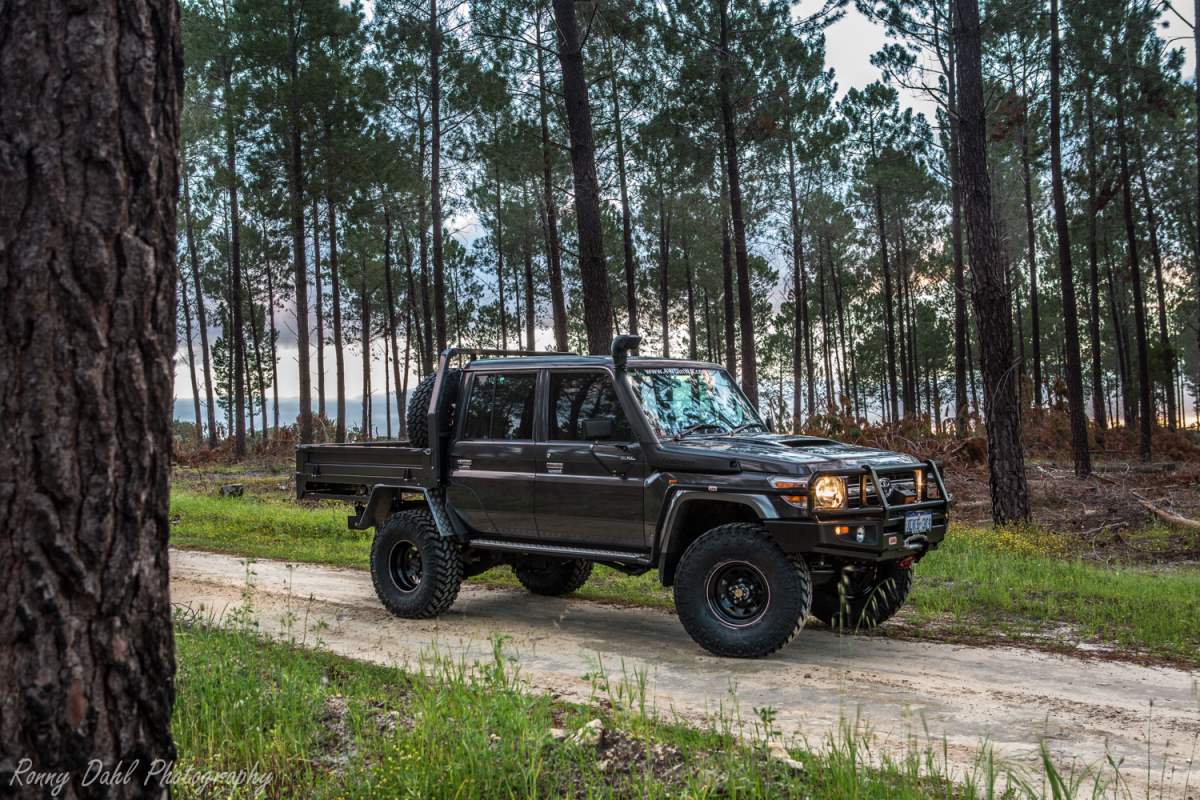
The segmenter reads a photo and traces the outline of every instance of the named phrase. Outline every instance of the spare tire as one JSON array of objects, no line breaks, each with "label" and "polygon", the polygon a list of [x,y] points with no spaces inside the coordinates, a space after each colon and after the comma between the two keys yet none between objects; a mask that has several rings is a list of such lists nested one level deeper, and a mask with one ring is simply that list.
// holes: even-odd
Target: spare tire
[{"label": "spare tire", "polygon": [[[406,414],[406,424],[409,441],[412,446],[420,448],[430,447],[431,438],[428,423],[429,408],[434,385],[437,376],[434,372],[421,380],[413,391],[409,399]],[[446,416],[447,431],[453,426],[453,403],[457,395],[461,374],[461,369],[450,369],[446,371],[444,391],[452,397],[450,411]]]}]

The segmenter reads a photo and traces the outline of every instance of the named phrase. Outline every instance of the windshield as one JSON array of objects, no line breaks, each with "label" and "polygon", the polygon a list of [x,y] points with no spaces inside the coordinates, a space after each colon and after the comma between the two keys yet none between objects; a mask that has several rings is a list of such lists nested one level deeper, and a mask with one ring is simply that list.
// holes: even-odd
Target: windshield
[{"label": "windshield", "polygon": [[659,368],[633,368],[628,371],[629,381],[651,426],[660,439],[693,434],[729,433],[740,428],[766,429],[758,415],[746,401],[724,370],[698,367],[663,367]]}]

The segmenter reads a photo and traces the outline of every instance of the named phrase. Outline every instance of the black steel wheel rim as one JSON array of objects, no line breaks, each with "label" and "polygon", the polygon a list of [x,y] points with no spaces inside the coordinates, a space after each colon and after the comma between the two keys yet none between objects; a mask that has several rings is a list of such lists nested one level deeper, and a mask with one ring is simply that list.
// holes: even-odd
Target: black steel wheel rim
[{"label": "black steel wheel rim", "polygon": [[765,613],[770,601],[769,585],[763,573],[756,567],[746,562],[725,562],[718,565],[710,572],[706,588],[709,608],[721,623],[731,627],[743,627],[756,623]]},{"label": "black steel wheel rim", "polygon": [[422,575],[422,562],[420,552],[415,543],[408,541],[401,541],[394,544],[390,552],[388,562],[389,574],[394,585],[402,592],[413,592],[420,583]]}]

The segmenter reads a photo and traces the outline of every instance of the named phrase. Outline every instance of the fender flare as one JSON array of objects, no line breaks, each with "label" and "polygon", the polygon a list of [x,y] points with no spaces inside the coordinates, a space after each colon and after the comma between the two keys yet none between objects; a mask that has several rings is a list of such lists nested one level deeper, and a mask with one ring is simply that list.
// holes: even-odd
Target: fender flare
[{"label": "fender flare", "polygon": [[463,538],[455,523],[456,521],[446,510],[444,503],[436,491],[422,486],[411,486],[376,485],[371,488],[365,504],[359,507],[358,513],[347,518],[349,528],[355,530],[364,530],[381,525],[389,516],[395,500],[404,492],[418,493],[423,496],[439,532],[443,538]]},{"label": "fender flare", "polygon": [[743,505],[751,508],[761,520],[779,519],[779,514],[766,496],[759,494],[735,492],[711,492],[706,490],[685,488],[673,491],[663,516],[663,522],[659,527],[657,560],[660,573],[665,569],[667,557],[674,546],[681,518],[681,513],[689,503],[698,501],[721,502]]}]

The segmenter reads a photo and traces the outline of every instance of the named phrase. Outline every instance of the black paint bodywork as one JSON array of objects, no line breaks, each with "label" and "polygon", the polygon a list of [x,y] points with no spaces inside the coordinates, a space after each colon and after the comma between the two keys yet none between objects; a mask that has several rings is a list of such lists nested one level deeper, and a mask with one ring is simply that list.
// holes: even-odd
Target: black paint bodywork
[{"label": "black paint bodywork", "polygon": [[[657,567],[665,583],[671,583],[674,561],[690,541],[705,530],[726,521],[751,520],[762,523],[785,552],[805,556],[813,566],[890,561],[922,556],[945,536],[949,501],[937,464],[897,453],[838,443],[824,438],[766,433],[707,435],[662,441],[653,434],[628,383],[611,358],[448,349],[442,356],[430,405],[430,431],[440,432],[429,448],[419,449],[401,441],[308,445],[297,447],[297,496],[352,501],[358,508],[350,527],[367,528],[382,522],[393,511],[420,503],[431,506],[443,535],[458,537],[469,551],[586,558],[634,571]],[[549,371],[605,371],[611,378],[636,440],[628,443],[549,441],[546,434]],[[475,375],[534,372],[537,382],[533,435],[528,441],[462,440],[462,418],[449,425],[453,404],[468,393]],[[774,489],[771,477],[809,483],[826,474],[845,477],[852,498],[848,508],[833,512],[815,512],[808,491]],[[912,481],[914,470],[922,470],[937,497],[918,501],[911,492],[883,489],[884,481]],[[917,510],[933,515],[930,533],[906,537],[903,516]],[[701,362],[633,358],[628,367],[722,367]],[[455,399],[440,390],[452,362],[467,357]],[[807,505],[799,508],[782,499],[784,495],[806,494]],[[861,538],[834,533],[840,525],[863,531]]]}]

